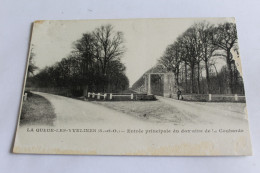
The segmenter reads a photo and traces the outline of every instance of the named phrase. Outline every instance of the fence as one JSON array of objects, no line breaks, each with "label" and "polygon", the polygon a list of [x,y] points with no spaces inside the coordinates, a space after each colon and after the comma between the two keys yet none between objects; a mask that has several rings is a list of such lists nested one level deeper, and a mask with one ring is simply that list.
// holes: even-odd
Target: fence
[{"label": "fence", "polygon": [[217,95],[209,94],[209,101],[222,101],[226,102],[224,101],[235,102],[246,102],[245,96],[243,95],[233,94],[235,95]]},{"label": "fence", "polygon": [[103,100],[109,99],[110,100],[114,99],[112,98],[115,97],[128,97],[132,100],[134,99],[134,95],[133,93],[129,94],[117,94],[109,93],[111,94],[103,93],[105,94],[97,93],[92,93],[88,92],[88,98],[93,98],[93,99],[95,98],[99,100],[100,100],[102,96]]},{"label": "fence", "polygon": [[[182,99],[184,100],[191,101],[200,101],[217,102],[246,102],[245,96],[243,95],[233,94],[191,94],[189,95],[182,95]],[[170,97],[177,99],[176,98],[178,97],[175,95],[173,96]]]},{"label": "fence", "polygon": [[87,97],[88,99],[92,100],[98,100],[119,101],[123,101],[146,100],[155,100],[155,97],[152,95],[143,94],[131,93],[96,93],[88,92]]}]

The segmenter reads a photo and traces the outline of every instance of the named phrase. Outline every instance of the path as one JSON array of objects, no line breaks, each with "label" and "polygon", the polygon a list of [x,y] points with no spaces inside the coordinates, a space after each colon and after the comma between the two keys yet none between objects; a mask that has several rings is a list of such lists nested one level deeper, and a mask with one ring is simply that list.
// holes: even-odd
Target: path
[{"label": "path", "polygon": [[104,124],[109,125],[111,126],[116,125],[133,124],[139,124],[141,123],[139,119],[130,116],[114,110],[104,107],[100,105],[94,104],[90,102],[85,102],[83,101],[70,98],[41,92],[34,92],[34,93],[42,96],[49,100],[53,106],[57,117],[55,124],[57,126],[71,126],[69,127],[77,126],[77,127],[86,125],[87,124],[93,124],[100,125]]}]

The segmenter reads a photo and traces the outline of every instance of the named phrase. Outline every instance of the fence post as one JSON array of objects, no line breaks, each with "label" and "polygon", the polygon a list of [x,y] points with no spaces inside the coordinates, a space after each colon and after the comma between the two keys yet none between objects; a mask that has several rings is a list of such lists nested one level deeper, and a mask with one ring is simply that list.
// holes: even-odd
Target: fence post
[{"label": "fence post", "polygon": [[97,98],[99,101],[100,97],[100,93],[98,93]]},{"label": "fence post", "polygon": [[88,92],[88,99],[90,96],[90,92]]},{"label": "fence post", "polygon": [[210,93],[209,95],[209,101],[213,100],[212,99],[212,95]]},{"label": "fence post", "polygon": [[151,93],[151,74],[148,74],[148,85],[147,94],[150,95]]},{"label": "fence post", "polygon": [[25,93],[24,96],[24,101],[28,100],[27,99],[27,93]]},{"label": "fence post", "polygon": [[112,93],[110,93],[110,100],[112,100]]},{"label": "fence post", "polygon": [[235,94],[235,101],[238,101],[238,96],[239,95]]},{"label": "fence post", "polygon": [[132,92],[131,96],[131,100],[133,100],[134,96]]},{"label": "fence post", "polygon": [[92,94],[92,98],[95,98],[95,93],[93,92]]},{"label": "fence post", "polygon": [[106,98],[107,94],[105,92],[104,95],[104,101]]}]

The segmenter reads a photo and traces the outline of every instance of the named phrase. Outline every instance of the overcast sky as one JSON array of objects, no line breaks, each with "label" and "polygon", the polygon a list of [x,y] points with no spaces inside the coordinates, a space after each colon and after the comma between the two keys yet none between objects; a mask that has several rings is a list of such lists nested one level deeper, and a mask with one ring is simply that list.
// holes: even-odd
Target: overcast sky
[{"label": "overcast sky", "polygon": [[130,82],[130,86],[146,71],[150,68],[155,65],[157,61],[162,55],[167,46],[175,41],[177,37],[185,31],[189,27],[196,22],[205,20],[215,24],[222,23],[228,21],[233,22],[234,18],[225,18],[192,19],[132,19],[112,20],[108,20],[62,21],[41,21],[34,24],[32,40],[31,44],[33,44],[33,51],[35,54],[35,60],[34,58],[35,65],[41,69],[47,66],[52,65],[68,55],[71,51],[73,42],[81,38],[83,33],[90,32],[101,25],[112,24],[115,31],[123,31],[124,36],[126,51],[121,61],[127,66],[126,74]]}]

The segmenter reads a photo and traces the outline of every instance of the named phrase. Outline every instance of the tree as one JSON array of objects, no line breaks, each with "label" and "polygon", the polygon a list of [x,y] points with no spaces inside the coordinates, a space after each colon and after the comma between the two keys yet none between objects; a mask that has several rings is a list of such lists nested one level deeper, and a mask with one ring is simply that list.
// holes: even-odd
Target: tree
[{"label": "tree", "polygon": [[198,37],[198,32],[194,26],[193,26],[186,30],[182,36],[182,43],[181,45],[185,47],[185,59],[190,67],[191,69],[191,93],[195,93],[194,80],[195,67],[197,64],[197,73],[198,71],[197,79],[198,85],[197,89],[197,93],[200,93],[200,70],[201,52],[201,48],[202,46],[200,41]]},{"label": "tree", "polygon": [[125,74],[125,66],[121,63],[121,58],[124,52],[123,39],[123,34],[120,32],[115,32],[110,24],[96,28],[93,32],[84,33],[81,38],[73,43],[73,49],[69,55],[55,64],[40,71],[35,77],[35,79],[40,87],[51,87],[69,90],[73,96],[78,96],[82,95],[87,95],[88,91],[97,92],[114,92],[128,89],[129,85],[129,81]]},{"label": "tree", "polygon": [[199,38],[202,47],[201,50],[202,51],[201,58],[204,62],[205,66],[206,75],[207,91],[205,92],[210,93],[210,85],[209,68],[210,64],[209,66],[210,59],[217,48],[212,42],[212,38],[214,27],[215,26],[205,21],[195,25],[196,29],[198,30]]},{"label": "tree", "polygon": [[234,23],[230,23],[226,22],[228,23],[221,24],[216,28],[215,28],[212,40],[213,40],[213,44],[224,51],[224,54],[218,54],[226,58],[227,69],[229,74],[229,78],[228,83],[231,90],[231,93],[234,93],[233,70],[232,72],[232,68],[233,56],[231,52],[231,51],[237,43],[237,33],[236,26]]},{"label": "tree", "polygon": [[125,51],[125,49],[123,45],[123,33],[118,31],[119,32],[114,32],[112,25],[102,25],[102,26],[95,29],[92,34],[94,38],[94,53],[95,57],[100,64],[101,70],[101,75],[103,86],[103,91],[105,91],[105,86],[106,88],[107,83],[106,79],[107,71],[111,62],[111,61],[120,60],[122,55]]},{"label": "tree", "polygon": [[179,86],[179,73],[181,60],[180,49],[179,45],[176,41],[175,43],[168,46],[165,51],[162,57],[160,58],[159,63],[163,65],[166,69],[169,72],[173,72],[175,76],[176,85]]},{"label": "tree", "polygon": [[185,40],[183,36],[181,36],[177,38],[177,40],[179,47],[179,51],[181,59],[182,65],[184,66],[185,76],[185,92],[188,93],[188,66],[187,68],[189,60],[188,47],[184,44],[186,44]]},{"label": "tree", "polygon": [[29,74],[34,75],[34,71],[39,68],[34,64],[33,60],[35,56],[35,53],[33,52],[33,48],[31,48],[30,56],[29,57],[29,61],[28,70]]},{"label": "tree", "polygon": [[77,60],[80,65],[79,67],[80,71],[80,78],[79,80],[81,81],[80,85],[83,85],[84,90],[83,93],[86,96],[90,85],[93,84],[94,78],[94,74],[96,74],[92,72],[99,69],[94,69],[94,63],[96,63],[95,52],[95,39],[92,33],[84,33],[82,36],[82,38],[76,41],[73,46],[74,46],[74,52],[73,50],[70,56]]},{"label": "tree", "polygon": [[110,62],[114,60],[120,60],[120,59],[123,54],[125,50],[124,46],[122,45],[123,43],[123,33],[118,31],[119,32],[114,32],[112,25],[107,25],[103,26],[103,25],[100,27],[95,29],[93,33],[94,39],[95,52],[95,56],[100,63],[101,65],[101,71],[103,75],[106,75],[107,69],[109,65]]}]

